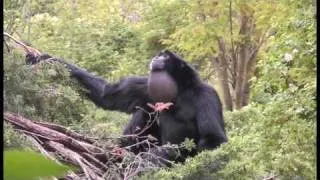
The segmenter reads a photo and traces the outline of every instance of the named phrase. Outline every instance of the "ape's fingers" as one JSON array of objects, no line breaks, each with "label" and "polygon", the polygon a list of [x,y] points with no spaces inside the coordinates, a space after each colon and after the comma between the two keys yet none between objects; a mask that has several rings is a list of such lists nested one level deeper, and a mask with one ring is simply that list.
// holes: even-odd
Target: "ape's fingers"
[{"label": "ape's fingers", "polygon": [[41,61],[53,59],[55,59],[50,56],[51,55],[45,54],[39,54],[34,52],[30,52],[26,54],[26,64],[31,64],[31,65],[39,63]]},{"label": "ape's fingers", "polygon": [[170,102],[166,103],[161,102],[157,102],[157,103],[154,104],[156,105],[153,105],[149,103],[147,105],[153,109],[154,111],[158,112],[162,112],[164,110],[168,110],[171,105],[172,107],[173,103]]},{"label": "ape's fingers", "polygon": [[26,62],[26,64],[32,65],[37,63],[38,62],[37,57],[35,54],[31,53],[26,53],[26,58],[25,56],[26,60],[25,58]]},{"label": "ape's fingers", "polygon": [[156,103],[156,109],[154,110],[161,112],[164,110],[168,110],[171,105],[172,107],[173,103],[169,102],[167,103],[159,103],[161,104]]},{"label": "ape's fingers", "polygon": [[149,103],[146,104],[151,108],[154,109],[156,108],[153,104]]}]

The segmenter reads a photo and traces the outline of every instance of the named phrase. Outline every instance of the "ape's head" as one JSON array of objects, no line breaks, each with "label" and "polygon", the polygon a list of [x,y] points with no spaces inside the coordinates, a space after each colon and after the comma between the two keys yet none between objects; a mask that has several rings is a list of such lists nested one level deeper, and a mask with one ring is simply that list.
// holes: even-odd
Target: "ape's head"
[{"label": "ape's head", "polygon": [[148,87],[148,92],[151,97],[154,101],[161,101],[165,102],[169,101],[173,101],[177,95],[177,93],[186,90],[186,89],[195,87],[196,83],[200,82],[197,72],[180,57],[174,53],[167,50],[163,50],[159,54],[152,58],[150,65],[150,73]]}]

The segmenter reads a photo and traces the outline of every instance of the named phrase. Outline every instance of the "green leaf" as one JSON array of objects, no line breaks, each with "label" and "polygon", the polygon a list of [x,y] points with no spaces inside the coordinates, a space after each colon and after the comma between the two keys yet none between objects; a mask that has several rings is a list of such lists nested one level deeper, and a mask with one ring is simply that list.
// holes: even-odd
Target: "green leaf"
[{"label": "green leaf", "polygon": [[60,165],[51,160],[46,158],[40,154],[35,152],[29,151],[10,150],[4,152],[4,180],[34,180],[40,177],[48,177],[52,176],[59,177],[63,176],[67,171],[71,169],[70,167],[64,165]]}]

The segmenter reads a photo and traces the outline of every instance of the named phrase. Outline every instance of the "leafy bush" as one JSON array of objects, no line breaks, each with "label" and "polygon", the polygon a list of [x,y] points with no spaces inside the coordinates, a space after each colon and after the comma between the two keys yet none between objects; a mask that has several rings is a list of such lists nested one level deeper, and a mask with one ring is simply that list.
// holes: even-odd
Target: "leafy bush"
[{"label": "leafy bush", "polygon": [[30,151],[23,151],[11,150],[4,152],[4,179],[17,180],[29,180],[38,178],[43,177],[54,177],[52,176],[60,177],[67,173],[68,170],[72,169],[66,166],[58,164],[46,158],[40,154]]},{"label": "leafy bush", "polygon": [[[22,114],[27,117],[34,118],[41,118],[53,122],[58,122],[62,124],[69,124],[74,121],[80,121],[86,110],[86,105],[80,97],[78,93],[69,86],[72,83],[67,79],[68,73],[65,69],[60,67],[52,68],[49,67],[50,65],[46,63],[42,63],[38,66],[25,66],[24,57],[14,53],[12,54],[6,54],[4,60],[5,60],[4,67],[5,74],[4,85],[4,111],[8,110],[14,112]],[[55,82],[58,80],[59,83]]]}]

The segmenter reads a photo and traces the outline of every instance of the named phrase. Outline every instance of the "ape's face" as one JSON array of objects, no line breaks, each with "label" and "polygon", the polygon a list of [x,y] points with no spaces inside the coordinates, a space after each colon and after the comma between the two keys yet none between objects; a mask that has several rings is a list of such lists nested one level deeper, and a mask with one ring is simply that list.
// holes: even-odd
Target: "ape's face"
[{"label": "ape's face", "polygon": [[178,90],[188,89],[190,87],[196,87],[197,82],[202,82],[198,78],[197,72],[190,66],[181,58],[177,55],[167,50],[163,50],[165,51],[160,52],[157,56],[153,57],[150,64],[150,71],[148,83],[148,92],[152,99],[159,102],[169,102],[173,100],[177,97]]},{"label": "ape's face", "polygon": [[166,71],[170,73],[171,73],[174,71],[178,71],[186,65],[186,63],[185,62],[180,60],[178,56],[173,53],[167,50],[164,50],[154,57],[152,59],[150,65],[150,70],[151,72],[162,71]]},{"label": "ape's face", "polygon": [[161,52],[161,53],[154,57],[152,59],[150,63],[150,71],[160,71],[165,69],[165,62],[168,61],[169,58],[168,55]]}]

